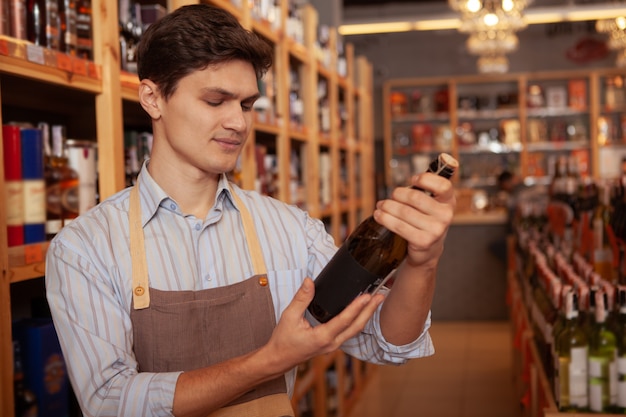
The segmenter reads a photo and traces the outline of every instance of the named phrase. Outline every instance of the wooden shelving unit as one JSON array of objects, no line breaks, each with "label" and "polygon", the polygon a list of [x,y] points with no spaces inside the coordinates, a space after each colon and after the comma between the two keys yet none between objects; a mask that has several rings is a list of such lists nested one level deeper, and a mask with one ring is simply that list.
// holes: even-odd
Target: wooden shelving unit
[{"label": "wooden shelving unit", "polygon": [[[626,140],[619,121],[626,113],[626,106],[623,102],[613,109],[607,101],[607,85],[615,76],[621,80],[620,94],[626,94],[623,84],[626,71],[616,68],[597,69],[446,77],[392,79],[385,82],[384,93],[385,161],[394,161],[398,165],[387,170],[387,185],[392,186],[403,180],[405,171],[411,168],[411,157],[416,154],[432,155],[442,151],[452,153],[461,162],[461,173],[453,179],[468,188],[493,186],[497,170],[509,169],[531,183],[546,183],[550,177],[550,161],[558,155],[576,155],[583,160],[588,175],[594,178],[609,176],[603,171],[604,153],[623,150]],[[615,135],[605,144],[600,138],[600,121],[613,118],[611,128]],[[531,97],[531,91],[540,91],[537,95]],[[557,123],[562,124],[557,135]],[[400,102],[403,94],[407,102]],[[492,132],[497,138],[488,137]],[[402,163],[403,171],[397,168]]]},{"label": "wooden shelving unit", "polygon": [[[236,6],[225,0],[208,1],[230,11],[239,18],[243,25],[269,40],[275,46],[276,109],[279,117],[275,123],[257,123],[242,156],[241,184],[245,188],[254,189],[257,174],[255,144],[260,138],[273,141],[278,163],[278,198],[290,204],[290,161],[292,149],[299,152],[303,182],[306,190],[305,207],[313,216],[324,219],[338,244],[361,220],[369,215],[374,205],[372,99],[372,65],[363,57],[355,57],[353,47],[347,44],[348,75],[341,78],[335,69],[337,33],[331,30],[332,63],[327,67],[318,62],[313,53],[317,30],[317,13],[311,6],[304,6],[305,43],[301,44],[286,36],[283,30],[274,31],[268,23],[253,18],[249,8]],[[43,51],[49,60],[45,62],[32,62],[27,53],[32,44],[8,37],[0,37],[0,101],[7,124],[13,117],[50,117],[65,124],[73,137],[94,139],[98,146],[99,193],[102,200],[125,187],[124,158],[124,126],[137,110],[137,76],[120,71],[117,0],[104,0],[93,10],[94,61],[74,62],[64,55],[55,61],[52,51]],[[7,207],[3,204],[0,208],[0,264],[2,272],[0,285],[0,416],[13,416],[12,305],[11,287],[18,283],[40,279],[45,273],[46,242],[8,248],[6,232]],[[293,401],[294,405],[311,392],[315,401],[311,406],[316,417],[325,417],[327,404],[326,371],[332,367],[337,370],[339,383],[351,382],[352,390],[344,396],[341,389],[337,395],[337,416],[346,416],[374,367],[353,360],[350,369],[345,366],[347,359],[342,351],[310,360],[297,383]],[[332,206],[321,208],[319,191],[319,156],[321,146],[331,152],[333,164],[345,159],[345,178],[340,178],[339,169],[332,169]],[[295,128],[289,124],[289,66],[295,63],[300,66],[305,115],[303,128]],[[321,136],[318,124],[317,84],[319,77],[327,78],[334,118],[331,131]],[[347,125],[340,130],[336,112],[340,96],[347,110]],[[166,3],[171,10],[196,0],[173,0]],[[281,0],[282,28],[287,18],[288,0]],[[343,199],[338,195],[342,179],[350,192]],[[4,177],[0,175],[0,191],[5,189]],[[31,92],[36,90],[38,94],[35,101]]]}]

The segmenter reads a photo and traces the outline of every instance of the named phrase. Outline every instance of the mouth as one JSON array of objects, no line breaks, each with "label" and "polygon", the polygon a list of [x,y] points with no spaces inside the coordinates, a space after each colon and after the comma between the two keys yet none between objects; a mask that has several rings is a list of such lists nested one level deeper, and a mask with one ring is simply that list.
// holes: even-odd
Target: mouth
[{"label": "mouth", "polygon": [[242,142],[239,140],[231,138],[216,138],[213,140],[223,148],[229,150],[236,150],[240,147]]}]

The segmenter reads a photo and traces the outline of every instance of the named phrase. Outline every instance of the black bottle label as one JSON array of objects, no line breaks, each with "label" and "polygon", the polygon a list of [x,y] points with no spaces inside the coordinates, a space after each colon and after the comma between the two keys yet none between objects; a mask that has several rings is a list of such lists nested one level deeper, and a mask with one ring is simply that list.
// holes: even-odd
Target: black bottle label
[{"label": "black bottle label", "polygon": [[[308,308],[312,315],[321,323],[325,323],[338,314],[352,301],[359,295],[374,289],[383,277],[371,273],[355,260],[348,249],[348,245],[343,244],[338,251],[318,276],[315,281],[315,296]],[[342,285],[337,285],[337,279],[341,279]]]}]

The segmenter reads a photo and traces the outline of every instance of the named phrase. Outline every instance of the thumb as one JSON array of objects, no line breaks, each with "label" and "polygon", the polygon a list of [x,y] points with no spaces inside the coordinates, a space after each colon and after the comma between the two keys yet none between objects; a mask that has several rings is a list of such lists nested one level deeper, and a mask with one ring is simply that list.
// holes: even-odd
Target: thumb
[{"label": "thumb", "polygon": [[307,276],[304,280],[300,287],[296,293],[291,303],[291,307],[296,311],[303,313],[313,299],[314,294],[315,290],[313,280]]}]

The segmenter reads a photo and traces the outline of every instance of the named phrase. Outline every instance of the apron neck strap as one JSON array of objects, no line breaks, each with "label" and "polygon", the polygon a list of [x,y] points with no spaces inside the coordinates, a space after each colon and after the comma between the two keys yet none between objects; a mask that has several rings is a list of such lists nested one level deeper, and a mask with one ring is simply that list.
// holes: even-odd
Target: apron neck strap
[{"label": "apron neck strap", "polygon": [[[139,181],[132,188],[130,192],[129,222],[130,226],[130,247],[132,263],[133,303],[135,309],[143,309],[149,307],[150,303],[148,272],[146,259],[144,235],[141,214],[141,208],[139,188]],[[241,215],[242,222],[249,252],[251,258],[254,275],[266,275],[267,271],[262,252],[252,217],[246,206],[241,199],[235,192],[229,183],[230,192],[233,197]]]},{"label": "apron neck strap", "polygon": [[248,250],[251,257],[254,275],[267,275],[267,269],[264,261],[263,254],[254,223],[251,214],[241,199],[234,190],[231,184],[229,183],[230,192],[234,199],[240,212],[248,247]]},{"label": "apron neck strap", "polygon": [[130,230],[129,230],[132,271],[133,305],[135,309],[142,309],[147,308],[150,304],[148,273],[145,250],[145,245],[141,213],[141,209],[139,188],[138,183],[131,189],[130,196],[129,219]]}]

